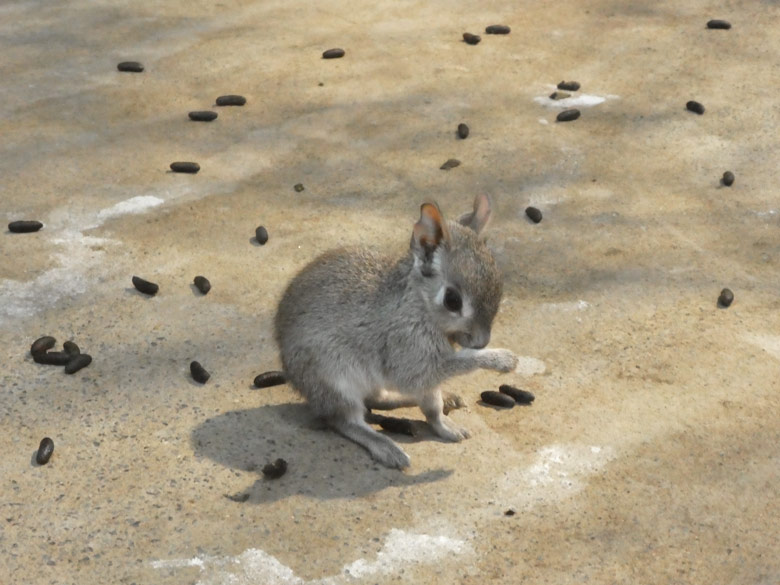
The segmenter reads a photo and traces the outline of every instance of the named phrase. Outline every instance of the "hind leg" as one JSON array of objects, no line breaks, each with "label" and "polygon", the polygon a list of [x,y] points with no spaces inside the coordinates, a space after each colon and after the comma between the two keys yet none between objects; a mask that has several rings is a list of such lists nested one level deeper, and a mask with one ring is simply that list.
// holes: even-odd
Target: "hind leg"
[{"label": "hind leg", "polygon": [[407,468],[410,464],[410,458],[398,445],[385,435],[379,433],[367,424],[364,419],[364,409],[361,405],[346,416],[332,418],[329,422],[332,427],[344,436],[365,448],[377,462],[391,468]]}]

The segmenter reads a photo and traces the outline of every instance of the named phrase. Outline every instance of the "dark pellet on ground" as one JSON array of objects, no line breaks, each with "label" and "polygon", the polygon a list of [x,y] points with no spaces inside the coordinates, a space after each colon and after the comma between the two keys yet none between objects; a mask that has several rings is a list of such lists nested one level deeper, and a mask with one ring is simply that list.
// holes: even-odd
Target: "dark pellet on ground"
[{"label": "dark pellet on ground", "polygon": [[191,111],[188,115],[191,120],[196,121],[202,121],[209,122],[215,120],[218,116],[217,112],[211,111]]},{"label": "dark pellet on ground", "polygon": [[303,184],[299,183],[295,185],[294,186],[294,190],[297,192],[301,192],[305,190]]},{"label": "dark pellet on ground", "polygon": [[139,73],[144,71],[144,66],[140,62],[132,61],[127,61],[125,62],[120,62],[117,66],[117,70],[124,72],[134,72]]},{"label": "dark pellet on ground", "polygon": [[282,458],[278,458],[272,463],[268,463],[262,468],[262,472],[266,478],[271,479],[277,479],[281,477],[286,473],[288,465],[286,461]]},{"label": "dark pellet on ground", "polygon": [[466,32],[467,33],[463,33],[463,39],[467,44],[474,45],[478,44],[481,40],[481,37],[478,35]]},{"label": "dark pellet on ground", "polygon": [[575,81],[562,81],[557,84],[557,89],[569,91],[578,91],[580,88],[580,83]]},{"label": "dark pellet on ground", "polygon": [[211,289],[211,285],[208,279],[203,276],[196,276],[194,279],[194,284],[197,289],[204,295],[208,293]]},{"label": "dark pellet on ground", "polygon": [[528,218],[532,220],[533,222],[538,224],[543,219],[542,212],[537,208],[528,206],[525,211]]},{"label": "dark pellet on ground", "polygon": [[65,367],[65,374],[73,374],[83,368],[91,364],[93,358],[88,354],[82,353],[71,357]]},{"label": "dark pellet on ground", "polygon": [[697,101],[691,100],[686,103],[686,108],[690,111],[695,113],[701,115],[706,111],[703,105]]},{"label": "dark pellet on ground", "polygon": [[63,346],[64,352],[69,355],[74,356],[80,354],[80,349],[76,343],[72,341],[68,340],[69,341],[64,342]]},{"label": "dark pellet on ground", "polygon": [[549,98],[553,100],[558,100],[565,99],[571,97],[571,94],[561,91],[556,91],[551,94],[550,94]]},{"label": "dark pellet on ground", "polygon": [[39,353],[33,354],[33,359],[36,363],[48,365],[64,366],[68,364],[72,356],[64,352],[47,352],[43,353]]},{"label": "dark pellet on ground", "polygon": [[460,165],[461,163],[459,160],[455,159],[448,159],[440,168],[440,169],[445,170],[449,170],[456,167]]},{"label": "dark pellet on ground", "polygon": [[499,387],[500,392],[513,398],[517,403],[524,404],[530,404],[535,400],[535,396],[530,392],[505,384]]},{"label": "dark pellet on ground", "polygon": [[255,237],[259,244],[264,245],[268,241],[269,237],[267,230],[264,226],[260,226],[256,228]]},{"label": "dark pellet on ground", "polygon": [[504,513],[505,516],[510,517],[515,515],[516,513],[515,509],[509,508]]},{"label": "dark pellet on ground", "polygon": [[559,113],[556,118],[558,122],[563,122],[574,121],[580,117],[581,113],[578,109],[568,109]]},{"label": "dark pellet on ground", "polygon": [[505,35],[510,33],[511,31],[510,27],[505,25],[491,25],[486,27],[485,32],[486,34],[490,34]]},{"label": "dark pellet on ground", "polygon": [[41,229],[44,225],[40,222],[35,220],[19,220],[8,223],[8,228],[10,232],[17,233],[27,233],[36,232]]},{"label": "dark pellet on ground", "polygon": [[484,403],[505,408],[512,408],[515,404],[515,400],[511,397],[505,394],[498,392],[489,390],[481,393],[480,397]]},{"label": "dark pellet on ground", "polygon": [[466,139],[469,135],[470,131],[469,127],[464,123],[460,123],[457,128],[457,133],[460,139]]},{"label": "dark pellet on ground", "polygon": [[719,19],[714,19],[707,22],[707,28],[712,29],[718,29],[727,30],[731,28],[731,24],[727,21]]},{"label": "dark pellet on ground", "polygon": [[400,434],[411,436],[416,436],[412,420],[392,417],[385,417],[379,422],[379,426],[384,430],[391,433]]},{"label": "dark pellet on ground", "polygon": [[283,384],[287,382],[284,372],[280,371],[269,371],[260,374],[254,378],[254,385],[258,388],[265,388]]},{"label": "dark pellet on ground", "polygon": [[732,291],[728,288],[724,288],[721,292],[718,298],[718,306],[725,308],[729,307],[732,303],[734,299],[734,295]]},{"label": "dark pellet on ground", "polygon": [[340,48],[335,48],[324,51],[322,54],[322,59],[334,59],[341,58],[345,55],[345,51]]},{"label": "dark pellet on ground", "polygon": [[230,500],[235,502],[242,503],[248,501],[250,497],[250,493],[244,493],[242,494],[234,494],[236,495],[225,494],[225,497]]},{"label": "dark pellet on ground", "polygon": [[170,164],[170,168],[173,172],[180,173],[185,173],[194,174],[199,172],[200,168],[199,164],[195,162],[174,162]]},{"label": "dark pellet on ground", "polygon": [[725,186],[730,186],[734,184],[735,178],[734,174],[730,171],[725,171],[722,177],[722,181]]},{"label": "dark pellet on ground", "polygon": [[245,105],[247,100],[244,96],[236,95],[226,95],[220,96],[216,99],[216,106],[241,106]]},{"label": "dark pellet on ground", "polygon": [[132,276],[132,282],[134,286],[138,291],[148,295],[155,295],[159,289],[159,285],[156,284],[136,276]]},{"label": "dark pellet on ground", "polygon": [[31,346],[30,351],[32,355],[44,353],[53,347],[56,343],[56,339],[51,336],[42,336],[34,341]]},{"label": "dark pellet on ground", "polygon": [[50,459],[53,453],[54,449],[54,444],[52,439],[46,436],[40,443],[39,448],[36,455],[36,462],[40,465],[45,465]]},{"label": "dark pellet on ground", "polygon": [[190,365],[190,371],[192,376],[195,381],[202,384],[206,383],[210,379],[210,375],[200,363],[196,361],[192,361]]}]

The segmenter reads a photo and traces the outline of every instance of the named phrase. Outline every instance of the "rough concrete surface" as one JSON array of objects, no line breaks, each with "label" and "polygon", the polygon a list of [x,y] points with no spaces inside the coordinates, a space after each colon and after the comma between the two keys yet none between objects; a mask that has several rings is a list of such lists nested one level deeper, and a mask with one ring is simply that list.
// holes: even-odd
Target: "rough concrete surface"
[{"label": "rough concrete surface", "polygon": [[[772,584],[780,582],[780,407],[780,204],[779,195],[780,3],[773,1],[434,1],[314,2],[272,0],[10,2],[0,4],[0,215],[4,220],[39,219],[45,227],[35,234],[0,234],[0,583],[58,584],[547,583],[647,583]],[[290,277],[319,252],[349,242],[403,250],[422,201],[434,198],[449,217],[467,210],[477,192],[489,193],[497,210],[488,237],[505,277],[504,298],[491,343],[523,355],[517,374],[475,373],[444,384],[468,403],[451,415],[474,435],[458,445],[430,437],[398,438],[413,460],[406,473],[378,467],[356,444],[315,426],[301,400],[287,386],[253,389],[254,375],[280,366],[270,327],[276,302]],[[95,361],[74,375],[32,361],[28,346],[43,334],[77,342]],[[479,392],[508,382],[536,393],[534,405],[503,411],[478,404]],[[547,98],[560,80],[578,80],[583,87],[564,103]],[[280,456],[290,462],[286,476],[271,482],[259,470]],[[54,456],[44,467],[33,461],[38,444],[47,435],[55,441]],[[133,274],[158,283],[161,291],[150,299],[131,288]],[[212,378],[201,386],[188,374],[190,360],[200,360]],[[171,174],[172,161],[198,161],[198,175]],[[223,93],[247,96],[244,107],[214,107]],[[218,110],[214,123],[190,122],[189,110]],[[582,110],[578,121],[556,123],[556,114],[569,105]],[[119,73],[116,63],[141,60],[144,73]],[[731,308],[715,306],[722,287],[735,291]],[[201,273],[213,288],[205,298],[191,284]],[[710,18],[731,20],[732,30],[706,30]],[[508,36],[486,35],[485,25],[511,25]],[[252,239],[261,223],[271,236],[263,247]],[[343,59],[322,60],[324,49],[345,48]],[[523,213],[531,204],[545,217],[535,225]],[[685,110],[691,98],[705,104],[703,116]],[[463,31],[482,35],[478,46],[462,42]],[[737,176],[732,188],[718,182],[726,169]],[[463,163],[449,172],[438,169],[450,157]],[[464,141],[455,132],[462,121],[472,130]],[[421,420],[418,409],[399,414]]]}]

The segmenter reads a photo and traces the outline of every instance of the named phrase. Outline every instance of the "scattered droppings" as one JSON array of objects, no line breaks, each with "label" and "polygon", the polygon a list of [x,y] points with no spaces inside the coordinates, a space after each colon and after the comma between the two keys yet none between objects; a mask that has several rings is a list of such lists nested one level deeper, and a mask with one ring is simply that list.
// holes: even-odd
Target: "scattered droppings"
[{"label": "scattered droppings", "polygon": [[340,48],[335,48],[324,51],[322,54],[322,59],[336,59],[341,58],[345,55],[345,51]]},{"label": "scattered droppings", "polygon": [[8,223],[8,228],[10,232],[17,233],[27,233],[36,232],[41,229],[44,225],[40,222],[35,220],[19,220]]},{"label": "scattered droppings", "polygon": [[280,371],[269,371],[260,374],[254,378],[254,385],[258,388],[265,388],[283,384],[287,382],[284,372]]},{"label": "scattered droppings", "polygon": [[530,206],[525,209],[526,216],[532,221],[537,224],[542,221],[543,216],[541,211],[537,208]]},{"label": "scattered droppings", "polygon": [[47,365],[63,366],[67,365],[72,357],[71,355],[64,352],[46,352],[44,353],[39,353],[33,354],[33,360],[37,363]]},{"label": "scattered droppings", "polygon": [[190,365],[190,369],[192,377],[197,382],[204,384],[210,379],[210,375],[201,364],[197,361],[192,361]]},{"label": "scattered droppings", "polygon": [[251,494],[247,493],[240,494],[234,494],[236,495],[225,494],[226,498],[234,502],[243,503],[249,500]]},{"label": "scattered droppings", "polygon": [[392,417],[383,417],[378,424],[384,430],[391,433],[400,434],[411,436],[417,436],[414,428],[413,421],[408,419]]},{"label": "scattered droppings", "polygon": [[707,29],[718,29],[727,30],[731,28],[731,23],[725,20],[718,19],[714,19],[707,22]]},{"label": "scattered droppings", "polygon": [[268,241],[269,237],[267,230],[264,226],[260,226],[256,228],[255,237],[259,244],[264,245]]},{"label": "scattered droppings", "polygon": [[247,100],[244,96],[236,95],[225,95],[219,96],[216,100],[216,106],[241,106],[245,105]]},{"label": "scattered droppings", "polygon": [[159,290],[159,286],[155,283],[148,281],[137,276],[132,276],[132,282],[134,286],[139,292],[152,296],[156,294]]},{"label": "scattered droppings", "polygon": [[65,374],[73,374],[85,367],[91,364],[92,358],[90,354],[82,353],[74,356],[70,356],[70,360],[68,362],[65,366]]},{"label": "scattered droppings", "polygon": [[303,184],[299,183],[295,185],[294,186],[294,190],[297,192],[301,192],[305,190]]},{"label": "scattered droppings", "polygon": [[581,87],[579,82],[573,81],[562,81],[557,85],[557,89],[569,91],[578,91]]},{"label": "scattered droppings", "polygon": [[40,465],[44,465],[48,463],[50,459],[53,454],[54,448],[54,443],[52,439],[48,437],[41,440],[36,456],[36,462]]},{"label": "scattered droppings", "polygon": [[724,288],[721,292],[718,298],[718,306],[725,308],[729,307],[732,303],[734,299],[734,295],[732,291],[728,288]]},{"label": "scattered droppings", "polygon": [[196,288],[205,296],[211,289],[211,285],[209,281],[206,277],[202,276],[196,276],[193,281]]},{"label": "scattered droppings", "polygon": [[580,110],[574,108],[565,110],[559,113],[556,118],[558,122],[564,122],[573,121],[579,118],[581,114]]},{"label": "scattered droppings", "polygon": [[44,353],[53,347],[56,343],[56,339],[51,336],[44,336],[37,339],[33,342],[31,346],[30,351],[33,356]]},{"label": "scattered droppings", "polygon": [[724,171],[722,178],[722,183],[726,186],[732,186],[735,180],[735,175],[730,171],[726,171],[725,173]]},{"label": "scattered droppings", "polygon": [[117,69],[122,72],[134,72],[139,73],[144,71],[144,66],[140,62],[132,61],[124,61],[126,62],[121,62],[117,65]]},{"label": "scattered droppings", "polygon": [[505,35],[510,33],[511,31],[510,27],[505,25],[491,25],[486,27],[485,32],[487,34]]},{"label": "scattered droppings", "polygon": [[504,515],[508,517],[514,516],[516,513],[516,511],[512,508],[508,508],[510,509],[505,510]]},{"label": "scattered droppings", "polygon": [[170,164],[170,168],[173,172],[180,173],[186,173],[193,174],[197,173],[200,169],[199,163],[194,162],[174,162]]},{"label": "scattered droppings", "polygon": [[457,128],[457,133],[460,139],[466,139],[469,135],[470,131],[469,127],[464,123],[460,123]]},{"label": "scattered droppings", "polygon": [[504,384],[499,387],[499,392],[508,395],[518,403],[523,404],[530,404],[535,400],[535,396],[530,392],[505,384]]},{"label": "scattered droppings", "polygon": [[481,393],[480,397],[484,403],[505,408],[511,408],[515,405],[515,401],[512,397],[502,393],[490,390]]},{"label": "scattered droppings", "polygon": [[569,98],[571,95],[570,93],[561,91],[556,91],[551,94],[550,94],[549,98],[553,100],[560,100]]},{"label": "scattered droppings", "polygon": [[697,101],[691,100],[686,103],[686,108],[690,111],[695,113],[701,115],[706,111],[703,105]]},{"label": "scattered droppings", "polygon": [[81,353],[79,346],[74,342],[70,340],[64,342],[63,346],[64,352],[71,356],[77,355]]},{"label": "scattered droppings", "polygon": [[209,122],[215,120],[218,116],[217,112],[211,111],[191,111],[188,115],[192,121],[200,121]]},{"label": "scattered droppings", "polygon": [[441,165],[440,169],[445,170],[449,170],[458,166],[462,163],[457,159],[451,158],[453,159],[449,159],[442,165]]},{"label": "scattered droppings", "polygon": [[464,33],[463,34],[463,39],[467,44],[474,45],[478,44],[481,40],[481,36],[466,32]]},{"label": "scattered droppings", "polygon": [[277,479],[281,477],[286,473],[288,465],[286,461],[282,458],[278,458],[272,463],[268,463],[262,468],[262,472],[266,478],[271,479]]}]

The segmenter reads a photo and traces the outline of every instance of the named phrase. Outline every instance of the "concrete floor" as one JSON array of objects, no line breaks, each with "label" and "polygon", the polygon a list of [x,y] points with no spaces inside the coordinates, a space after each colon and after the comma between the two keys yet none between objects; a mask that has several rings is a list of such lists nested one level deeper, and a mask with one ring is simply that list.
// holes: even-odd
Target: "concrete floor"
[{"label": "concrete floor", "polygon": [[[555,583],[780,583],[780,382],[780,237],[778,79],[780,68],[780,3],[769,1],[658,1],[464,2],[379,0],[373,3],[264,1],[114,3],[77,0],[68,3],[6,2],[0,8],[3,81],[0,96],[0,217],[42,220],[38,234],[0,234],[0,583],[46,584]],[[400,438],[413,463],[406,473],[377,467],[360,447],[314,426],[303,403],[287,386],[254,390],[253,376],[280,365],[270,329],[276,302],[291,276],[319,252],[346,242],[404,248],[422,200],[435,199],[449,216],[465,211],[478,191],[490,193],[497,208],[489,238],[505,277],[505,298],[494,326],[492,344],[524,355],[518,374],[477,373],[447,382],[469,405],[451,415],[474,435],[460,444]],[[95,361],[74,376],[32,362],[28,345],[43,334],[76,341]],[[479,392],[505,382],[528,388],[537,396],[534,405],[501,412],[478,404]],[[580,120],[556,124],[561,104],[546,98],[563,79],[579,81]],[[217,95],[245,94],[244,108],[218,108],[219,119],[209,124],[188,121],[187,111],[211,108]],[[460,34],[508,23],[513,33],[466,45]],[[260,468],[279,456],[289,461],[289,472],[278,481],[264,480]],[[148,299],[131,288],[133,274],[160,283],[160,294]],[[203,169],[194,177],[166,172],[173,160],[197,160]],[[52,461],[39,467],[33,457],[44,435],[56,442]],[[196,358],[213,374],[205,386],[192,382],[187,365]],[[207,275],[214,288],[203,298],[190,284],[195,274]],[[117,62],[143,61],[143,74],[118,73]],[[730,309],[715,306],[723,286],[736,294]],[[343,60],[323,61],[321,52],[336,46],[347,50]],[[730,31],[706,30],[709,18],[729,19]],[[524,218],[528,204],[545,213],[540,225]],[[262,248],[252,238],[261,223],[271,236]],[[684,110],[691,98],[706,105],[702,117]],[[737,175],[730,189],[718,183],[725,169]],[[466,141],[454,136],[460,121],[472,128]],[[438,167],[453,156],[463,164],[447,172]]]}]

